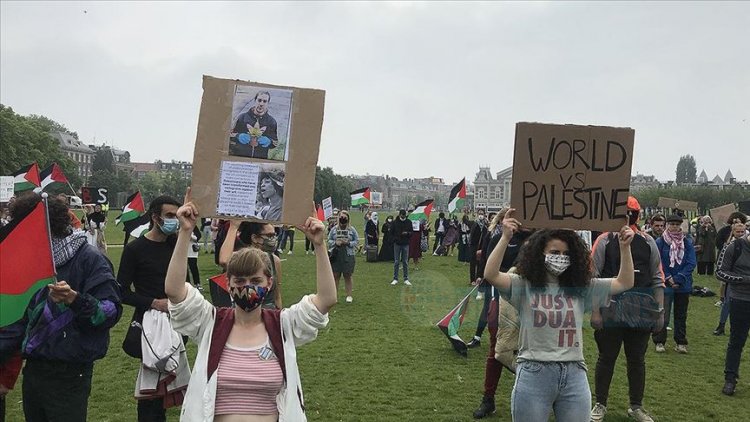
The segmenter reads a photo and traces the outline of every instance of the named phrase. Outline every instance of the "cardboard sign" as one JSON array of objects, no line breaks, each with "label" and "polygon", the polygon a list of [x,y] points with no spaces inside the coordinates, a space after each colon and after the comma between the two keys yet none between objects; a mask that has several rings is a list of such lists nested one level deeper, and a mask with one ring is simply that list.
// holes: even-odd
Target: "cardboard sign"
[{"label": "cardboard sign", "polygon": [[97,204],[102,205],[108,203],[108,189],[105,187],[81,187],[81,200],[83,205],[90,204]]},{"label": "cardboard sign", "polygon": [[511,206],[517,210],[514,216],[528,228],[565,228],[577,230],[617,231],[625,224],[634,142],[634,130],[629,128],[531,123],[517,123],[516,128],[511,195]]},{"label": "cardboard sign", "polygon": [[332,198],[331,197],[327,197],[322,200],[322,204],[324,215],[324,219],[326,220],[332,216],[333,214]]},{"label": "cardboard sign", "polygon": [[192,196],[202,215],[227,219],[238,219],[290,224],[302,224],[311,213],[315,176],[323,119],[325,91],[222,79],[203,76],[203,93],[193,160]]},{"label": "cardboard sign", "polygon": [[14,176],[0,176],[0,202],[8,202],[13,197],[14,193]]},{"label": "cardboard sign", "polygon": [[713,208],[709,210],[709,214],[711,217],[716,228],[718,229],[727,225],[727,221],[729,217],[732,213],[736,211],[735,204],[731,203],[719,207]]},{"label": "cardboard sign", "polygon": [[662,208],[667,208],[672,210],[677,209],[685,211],[689,211],[698,212],[698,206],[697,202],[676,199],[663,197],[659,197],[657,205]]},{"label": "cardboard sign", "polygon": [[371,191],[371,200],[370,204],[373,205],[382,205],[383,199],[382,192]]}]

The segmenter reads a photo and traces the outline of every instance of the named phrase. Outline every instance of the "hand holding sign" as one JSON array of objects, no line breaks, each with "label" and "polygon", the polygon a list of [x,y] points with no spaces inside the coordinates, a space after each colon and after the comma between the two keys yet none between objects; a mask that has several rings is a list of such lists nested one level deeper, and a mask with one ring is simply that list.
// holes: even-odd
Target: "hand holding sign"
[{"label": "hand holding sign", "polygon": [[310,217],[308,217],[303,225],[297,225],[296,227],[305,234],[307,238],[311,240],[316,248],[324,248],[325,236],[325,228],[322,222],[317,217],[317,210],[313,201],[312,206],[312,213]]},{"label": "hand holding sign", "polygon": [[518,232],[520,230],[521,224],[517,219],[513,217],[515,210],[514,208],[510,208],[506,213],[503,219],[502,224],[502,232],[503,236],[508,238],[512,237],[514,233]]},{"label": "hand holding sign", "polygon": [[180,230],[187,232],[192,233],[196,225],[199,218],[199,211],[196,205],[192,201],[191,187],[188,186],[184,199],[183,205],[178,209],[177,214],[180,224]]}]

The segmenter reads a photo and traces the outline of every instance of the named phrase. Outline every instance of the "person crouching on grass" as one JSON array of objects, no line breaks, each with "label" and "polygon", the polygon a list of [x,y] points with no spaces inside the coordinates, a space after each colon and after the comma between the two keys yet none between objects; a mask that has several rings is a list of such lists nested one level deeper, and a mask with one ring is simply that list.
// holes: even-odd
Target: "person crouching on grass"
[{"label": "person crouching on grass", "polygon": [[609,296],[632,288],[634,281],[634,270],[630,247],[634,234],[631,228],[623,226],[618,235],[621,265],[617,278],[592,278],[591,258],[582,240],[573,230],[547,229],[535,232],[521,250],[516,275],[498,271],[511,238],[522,226],[513,216],[515,210],[510,209],[503,220],[502,237],[488,259],[483,276],[519,311],[520,326],[518,364],[511,399],[511,413],[514,421],[527,422],[547,421],[552,411],[557,422],[575,422],[588,421],[590,417],[591,396],[583,353],[582,325],[584,312],[598,306],[606,306]]},{"label": "person crouching on grass", "polygon": [[181,412],[181,421],[260,421],[306,421],[301,384],[296,359],[296,347],[315,339],[319,330],[328,324],[328,311],[337,303],[335,284],[325,244],[325,229],[322,223],[314,217],[308,217],[304,224],[297,227],[314,243],[317,267],[317,293],[303,297],[300,302],[282,310],[262,309],[261,304],[274,282],[269,269],[271,264],[267,254],[257,248],[244,248],[233,253],[227,264],[227,275],[230,293],[234,306],[230,308],[216,308],[192,286],[185,282],[186,251],[191,232],[199,217],[199,209],[191,202],[189,189],[183,206],[178,210],[180,229],[176,247],[169,266],[165,285],[173,327],[178,333],[189,336],[199,345],[194,368]]}]

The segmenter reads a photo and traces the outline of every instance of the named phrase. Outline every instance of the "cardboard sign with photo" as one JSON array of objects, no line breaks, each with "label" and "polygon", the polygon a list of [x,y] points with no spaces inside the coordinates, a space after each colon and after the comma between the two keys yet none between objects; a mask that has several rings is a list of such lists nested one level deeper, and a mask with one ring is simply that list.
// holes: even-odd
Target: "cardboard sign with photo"
[{"label": "cardboard sign with photo", "polygon": [[193,162],[192,197],[204,217],[251,220],[294,225],[303,223],[311,214],[315,176],[323,119],[325,91],[222,79],[204,76],[203,83],[204,90],[198,126]]},{"label": "cardboard sign with photo", "polygon": [[524,226],[532,228],[564,228],[578,230],[617,231],[625,224],[634,142],[634,130],[629,128],[531,123],[517,123],[514,153],[511,194],[511,207],[517,210],[515,216]]},{"label": "cardboard sign with photo", "polygon": [[229,137],[229,155],[283,161],[288,161],[288,153],[291,111],[292,107],[292,91],[287,89],[277,89],[260,86],[247,85],[236,85],[233,101],[231,125]]}]

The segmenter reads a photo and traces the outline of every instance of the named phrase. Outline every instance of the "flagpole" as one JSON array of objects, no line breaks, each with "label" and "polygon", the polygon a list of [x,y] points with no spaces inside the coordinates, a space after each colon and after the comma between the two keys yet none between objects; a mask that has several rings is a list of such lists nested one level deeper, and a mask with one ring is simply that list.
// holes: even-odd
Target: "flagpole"
[{"label": "flagpole", "polygon": [[74,196],[78,196],[76,194],[76,192],[69,181],[68,180],[67,184],[71,190]]},{"label": "flagpole", "polygon": [[57,276],[56,266],[54,262],[54,254],[52,246],[51,233],[50,223],[48,202],[48,198],[49,194],[44,191],[41,195],[43,204],[45,209],[45,217],[46,227],[48,238],[50,250],[50,255],[52,262],[52,266],[54,270],[54,281],[57,282],[56,274]]}]

